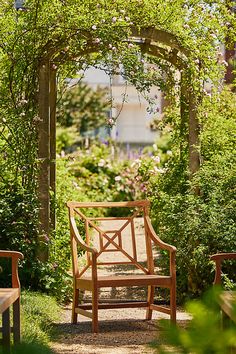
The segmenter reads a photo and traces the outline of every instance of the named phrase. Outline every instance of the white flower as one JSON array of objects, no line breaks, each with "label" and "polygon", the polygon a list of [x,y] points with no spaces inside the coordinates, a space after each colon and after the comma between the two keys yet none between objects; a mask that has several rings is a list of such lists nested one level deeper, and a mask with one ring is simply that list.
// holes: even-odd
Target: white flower
[{"label": "white flower", "polygon": [[102,41],[101,40],[100,38],[95,38],[93,41],[93,43],[98,44]]},{"label": "white flower", "polygon": [[153,150],[155,151],[159,150],[158,149],[156,144],[153,144]]},{"label": "white flower", "polygon": [[96,24],[95,26],[94,24],[92,27],[92,30],[96,30],[97,28]]},{"label": "white flower", "polygon": [[106,160],[102,159],[98,162],[98,166],[101,167],[103,167],[105,165],[105,161]]},{"label": "white flower", "polygon": [[112,20],[113,24],[114,23],[117,21],[117,17],[113,17]]},{"label": "white flower", "polygon": [[114,119],[113,118],[109,118],[108,120],[108,124],[111,125],[115,124],[114,123]]},{"label": "white flower", "polygon": [[121,175],[120,177],[119,175],[115,177],[115,181],[120,181],[121,179]]}]

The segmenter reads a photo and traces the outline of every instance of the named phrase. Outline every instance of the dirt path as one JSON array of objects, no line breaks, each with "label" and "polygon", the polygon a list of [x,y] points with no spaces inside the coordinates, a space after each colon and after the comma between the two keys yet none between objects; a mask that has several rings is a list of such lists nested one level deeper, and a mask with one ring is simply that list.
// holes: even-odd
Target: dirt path
[{"label": "dirt path", "polygon": [[[168,315],[153,312],[153,319],[150,321],[145,321],[145,309],[140,308],[134,309],[125,309],[99,310],[99,334],[91,334],[91,320],[84,317],[79,316],[79,321],[77,325],[70,324],[71,312],[71,307],[63,308],[61,321],[56,326],[58,330],[59,334],[57,341],[52,343],[52,347],[56,354],[70,354],[74,353],[83,354],[131,354],[155,353],[155,350],[150,347],[150,342],[157,339],[162,329],[157,320],[163,318],[169,319]],[[134,300],[144,300],[146,297],[146,289],[142,288],[108,288],[100,293],[100,298],[104,298]],[[143,228],[141,219],[137,219],[135,224],[138,235],[137,243],[139,251],[139,260],[143,261],[145,257],[145,245],[142,232]],[[126,266],[122,268],[119,264],[119,266],[105,267],[101,272],[110,275],[114,274],[118,275],[128,271],[134,273],[134,270]],[[183,312],[178,311],[177,316],[178,325],[184,326],[189,319],[189,316]],[[127,229],[127,233],[124,238],[124,246],[128,252],[132,252],[131,245]],[[113,252],[107,252],[106,257],[114,257]],[[116,229],[120,225],[112,223],[111,228]]]}]

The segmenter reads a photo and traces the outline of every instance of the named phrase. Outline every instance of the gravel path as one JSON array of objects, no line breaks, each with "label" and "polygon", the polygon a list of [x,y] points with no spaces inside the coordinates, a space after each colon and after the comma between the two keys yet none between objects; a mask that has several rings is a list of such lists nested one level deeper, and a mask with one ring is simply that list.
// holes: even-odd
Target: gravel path
[{"label": "gravel path", "polygon": [[[78,324],[74,325],[70,323],[71,313],[71,307],[65,307],[62,312],[61,321],[56,325],[59,335],[56,342],[50,343],[56,354],[70,354],[74,353],[83,354],[131,354],[155,353],[156,351],[150,347],[150,342],[157,339],[162,329],[158,323],[158,319],[168,318],[170,316],[153,311],[153,318],[150,322],[145,320],[145,309],[141,308],[131,309],[123,309],[99,310],[99,334],[91,334],[91,320],[85,317],[79,316],[79,320]],[[142,288],[122,288],[118,289],[111,288],[103,290],[100,296],[101,298],[126,299],[144,300],[146,296],[146,290]],[[143,261],[145,257],[145,244],[143,238],[143,224],[142,219],[137,219],[135,224],[138,235],[137,244],[139,247],[139,260]],[[102,274],[117,275],[128,271],[134,273],[129,267],[111,266],[113,267],[107,267],[102,270]],[[177,321],[180,326],[184,326],[189,319],[188,315],[182,311],[178,311],[177,316]],[[128,233],[125,236],[123,245],[127,251],[131,252],[131,244]],[[108,252],[105,257],[114,257],[113,252]],[[112,229],[119,227],[119,224],[111,224]]]},{"label": "gravel path", "polygon": [[[63,310],[62,322],[57,324],[57,328],[59,332],[59,336],[56,342],[52,343],[52,347],[57,354],[127,354],[149,354],[157,352],[149,346],[150,342],[157,339],[162,329],[158,323],[157,319],[164,318],[168,318],[168,316],[154,312],[152,321],[145,321],[145,309],[129,309],[101,310],[99,314],[99,325],[100,333],[96,334],[91,334],[91,321],[83,317],[77,325],[70,324],[71,309],[68,307]],[[185,326],[190,317],[186,313],[178,311],[177,316],[178,325]]]}]

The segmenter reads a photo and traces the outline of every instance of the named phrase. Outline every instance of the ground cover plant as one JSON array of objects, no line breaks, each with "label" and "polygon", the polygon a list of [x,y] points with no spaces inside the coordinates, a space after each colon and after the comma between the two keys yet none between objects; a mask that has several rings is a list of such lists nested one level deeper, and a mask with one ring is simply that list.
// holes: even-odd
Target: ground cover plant
[{"label": "ground cover plant", "polygon": [[[55,334],[53,326],[58,319],[60,315],[61,310],[54,298],[48,296],[43,294],[29,291],[22,291],[21,301],[22,307],[21,306],[22,329],[22,336],[20,345],[12,346],[11,353],[33,354],[52,354],[53,352],[50,348],[50,342]],[[4,354],[5,350],[0,345],[0,353]]]}]

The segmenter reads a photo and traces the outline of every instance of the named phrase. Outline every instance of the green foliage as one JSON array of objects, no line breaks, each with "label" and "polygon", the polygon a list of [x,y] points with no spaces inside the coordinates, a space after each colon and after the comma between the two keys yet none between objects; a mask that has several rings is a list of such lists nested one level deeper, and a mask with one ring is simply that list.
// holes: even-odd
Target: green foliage
[{"label": "green foliage", "polygon": [[109,103],[107,97],[107,89],[101,88],[99,87],[95,90],[90,87],[85,83],[80,80],[77,84],[71,87],[67,86],[61,97],[58,104],[57,119],[60,125],[64,127],[68,127],[75,126],[78,132],[78,136],[84,135],[96,130],[102,126],[105,126],[107,119],[107,113],[109,109]]},{"label": "green foliage", "polygon": [[[236,338],[235,325],[233,322],[229,323],[227,327],[222,328],[222,321],[220,307],[218,306],[220,291],[211,291],[204,295],[202,300],[188,302],[185,309],[192,317],[192,319],[185,329],[175,326],[170,327],[166,322],[162,322],[164,331],[162,333],[161,337],[154,346],[158,349],[156,352],[161,354],[173,352],[181,354],[181,353],[202,354],[226,354],[234,350],[236,346]],[[161,343],[165,343],[163,344],[159,345]]]},{"label": "green foliage", "polygon": [[[213,265],[210,261],[209,255],[219,252],[236,251],[236,243],[235,238],[236,228],[235,205],[236,207],[235,190],[236,163],[234,148],[236,139],[235,110],[235,96],[228,92],[223,92],[216,100],[206,101],[202,114],[205,118],[203,122],[204,128],[201,138],[203,161],[200,170],[189,184],[185,177],[185,169],[181,169],[181,163],[173,156],[175,165],[171,162],[168,166],[165,173],[154,182],[151,195],[154,224],[162,239],[177,247],[177,282],[179,293],[179,300],[187,296],[196,296],[209,287],[213,280],[214,270]],[[235,282],[235,274],[232,267],[226,265],[225,270],[227,277]],[[200,186],[200,196],[193,193],[196,186]]]},{"label": "green foliage", "polygon": [[75,126],[69,127],[71,128],[65,128],[57,126],[56,137],[56,148],[58,153],[61,153],[62,149],[63,151],[67,150],[73,146],[78,140],[78,134],[77,130]]},{"label": "green foliage", "polygon": [[49,293],[54,295],[59,301],[67,301],[71,298],[72,292],[72,279],[69,270],[71,269],[70,246],[70,237],[69,226],[68,211],[66,207],[66,202],[70,200],[75,200],[84,201],[85,195],[77,186],[75,178],[70,174],[68,166],[64,159],[57,159],[57,191],[56,196],[54,199],[54,205],[57,217],[56,228],[55,232],[51,236],[49,247],[49,259],[47,269],[45,269],[45,273],[41,281],[44,285],[44,287]]}]

